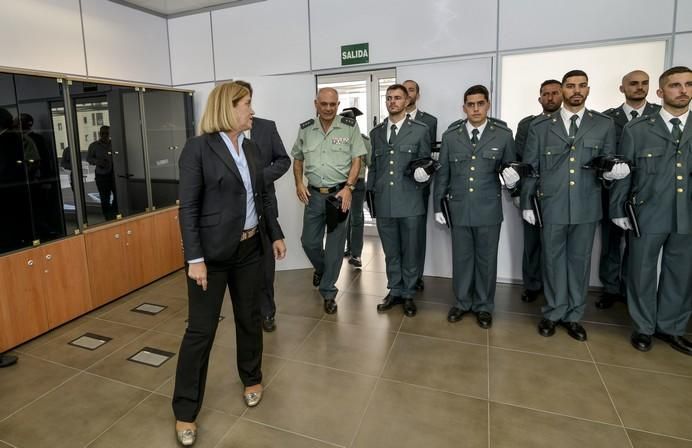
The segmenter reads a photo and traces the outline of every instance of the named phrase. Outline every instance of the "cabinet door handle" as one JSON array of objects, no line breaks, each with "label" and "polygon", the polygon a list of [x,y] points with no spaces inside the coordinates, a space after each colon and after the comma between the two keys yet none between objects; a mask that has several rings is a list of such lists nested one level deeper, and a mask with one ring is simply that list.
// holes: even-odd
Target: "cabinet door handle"
[{"label": "cabinet door handle", "polygon": [[127,230],[127,235],[132,235],[133,233],[133,231],[131,230]]},{"label": "cabinet door handle", "polygon": [[50,261],[52,259],[52,255],[51,254],[47,254],[45,257],[46,260]]},{"label": "cabinet door handle", "polygon": [[34,261],[31,259],[27,261],[27,265],[31,267],[32,266],[34,265]]},{"label": "cabinet door handle", "polygon": [[119,239],[120,238],[120,234],[118,233],[117,232],[114,236],[115,239]]}]

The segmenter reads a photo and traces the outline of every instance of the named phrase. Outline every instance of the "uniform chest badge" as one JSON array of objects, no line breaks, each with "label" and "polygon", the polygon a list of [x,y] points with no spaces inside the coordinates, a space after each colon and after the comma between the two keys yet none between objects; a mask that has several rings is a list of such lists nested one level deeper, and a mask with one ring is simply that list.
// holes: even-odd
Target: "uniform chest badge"
[{"label": "uniform chest badge", "polygon": [[333,137],[331,140],[332,144],[335,145],[342,145],[349,144],[350,142],[350,137]]}]

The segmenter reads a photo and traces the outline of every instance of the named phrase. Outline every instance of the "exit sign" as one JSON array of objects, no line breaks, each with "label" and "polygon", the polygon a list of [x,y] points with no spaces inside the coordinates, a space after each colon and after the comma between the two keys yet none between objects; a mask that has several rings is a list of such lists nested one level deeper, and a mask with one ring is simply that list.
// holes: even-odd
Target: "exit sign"
[{"label": "exit sign", "polygon": [[341,65],[349,65],[369,63],[369,43],[360,43],[358,44],[354,44],[341,46]]}]

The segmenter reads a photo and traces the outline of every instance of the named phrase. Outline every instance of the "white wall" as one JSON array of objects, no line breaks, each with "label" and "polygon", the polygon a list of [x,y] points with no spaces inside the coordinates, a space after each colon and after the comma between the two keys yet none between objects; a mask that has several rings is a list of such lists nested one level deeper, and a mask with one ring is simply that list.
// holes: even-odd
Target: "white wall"
[{"label": "white wall", "polygon": [[172,84],[177,85],[214,81],[214,66],[212,46],[211,19],[211,14],[207,12],[168,20],[168,28],[170,47]]},{"label": "white wall", "polygon": [[692,33],[686,33],[682,34],[676,34],[675,41],[673,59],[673,66],[682,65],[692,67]]},{"label": "white wall", "polygon": [[82,9],[88,68],[88,74],[92,76],[170,85],[171,81],[170,63],[168,53],[168,39],[165,19],[155,16],[105,0],[82,0]]},{"label": "white wall", "polygon": [[692,1],[688,0],[678,0],[677,3],[676,26],[676,32],[688,31],[692,31]]},{"label": "white wall", "polygon": [[455,0],[436,0],[423,3],[416,0],[352,0],[348,1],[310,0],[310,19],[312,66],[314,70],[340,67],[341,45],[369,42],[371,64],[387,63],[399,61],[427,59],[436,57],[496,51],[497,2],[493,1]]}]

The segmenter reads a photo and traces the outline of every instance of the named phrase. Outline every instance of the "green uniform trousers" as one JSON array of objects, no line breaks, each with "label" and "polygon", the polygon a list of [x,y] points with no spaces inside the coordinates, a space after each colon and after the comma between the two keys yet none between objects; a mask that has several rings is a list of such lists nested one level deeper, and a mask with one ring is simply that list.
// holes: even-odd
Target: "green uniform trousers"
[{"label": "green uniform trousers", "polygon": [[385,255],[386,269],[388,282],[387,286],[392,296],[401,297],[405,299],[415,297],[415,287],[418,276],[418,260],[420,256],[419,245],[419,229],[422,218],[418,216],[411,217],[391,218],[377,217],[377,227]]},{"label": "green uniform trousers", "polygon": [[624,230],[612,223],[611,219],[603,219],[601,223],[601,249],[599,269],[599,278],[604,287],[605,293],[625,295],[627,258],[629,250],[627,245],[625,245],[625,250],[623,254],[620,247],[625,234]]},{"label": "green uniform trousers", "polygon": [[[638,332],[651,335],[656,331],[676,336],[685,335],[687,325],[692,313],[692,235],[688,234],[664,233],[662,234],[642,234],[640,238],[629,237],[629,270],[627,280],[627,294],[629,311]],[[660,276],[657,280],[657,265],[661,248],[662,255]]]},{"label": "green uniform trousers", "polygon": [[361,257],[363,246],[364,224],[364,216],[363,207],[365,196],[365,179],[359,178],[352,193],[352,198],[349,216],[347,220],[347,233],[346,246],[352,257]]},{"label": "green uniform trousers", "polygon": [[547,303],[542,309],[544,317],[553,321],[577,322],[583,317],[590,274],[591,256],[595,232],[598,222],[579,224],[545,224],[542,230],[542,238],[544,269],[544,293]]},{"label": "green uniform trousers", "polygon": [[347,219],[338,224],[332,232],[327,233],[326,244],[323,243],[326,230],[326,199],[329,195],[320,193],[310,188],[309,202],[304,210],[302,235],[301,240],[304,251],[317,273],[321,273],[322,277],[319,287],[320,293],[325,300],[335,299],[338,291],[335,285],[338,278],[343,260],[343,253],[346,236]]},{"label": "green uniform trousers", "polygon": [[452,226],[452,238],[453,266],[453,288],[456,300],[456,306],[465,311],[481,312],[483,311],[492,313],[494,309],[494,299],[496,287],[497,256],[501,224],[486,226]]},{"label": "green uniform trousers", "polygon": [[429,201],[431,192],[430,183],[423,188],[423,201],[425,213],[421,218],[421,223],[419,227],[419,244],[420,256],[418,262],[418,278],[422,279],[424,271],[427,241],[427,220]]},{"label": "green uniform trousers", "polygon": [[537,291],[543,289],[542,276],[541,235],[541,230],[539,226],[531,225],[522,219],[524,241],[522,261],[522,274],[524,287],[529,290]]}]

